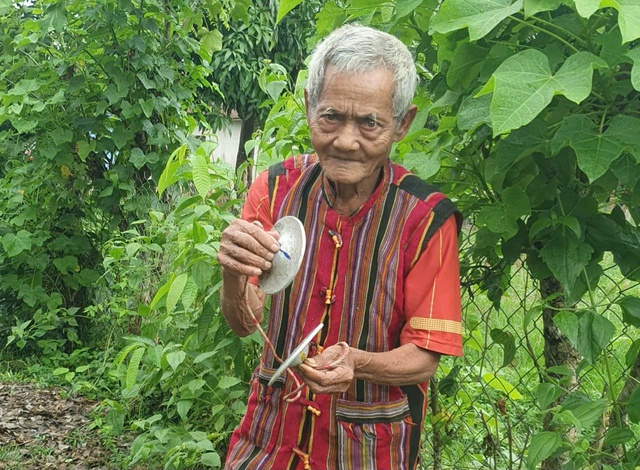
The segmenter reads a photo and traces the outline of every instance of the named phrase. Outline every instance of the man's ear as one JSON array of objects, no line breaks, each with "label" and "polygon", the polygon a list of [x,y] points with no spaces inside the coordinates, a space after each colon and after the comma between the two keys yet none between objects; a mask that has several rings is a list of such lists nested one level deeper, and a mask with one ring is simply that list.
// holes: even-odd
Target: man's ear
[{"label": "man's ear", "polygon": [[397,142],[403,139],[409,130],[410,127],[415,118],[417,111],[417,105],[411,105],[403,118],[400,122],[395,133],[394,141]]}]

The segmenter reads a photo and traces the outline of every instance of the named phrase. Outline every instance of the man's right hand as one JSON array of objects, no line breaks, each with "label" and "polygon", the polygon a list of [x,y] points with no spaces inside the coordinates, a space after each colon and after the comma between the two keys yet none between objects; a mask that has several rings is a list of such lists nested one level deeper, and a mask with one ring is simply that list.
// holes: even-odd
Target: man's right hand
[{"label": "man's right hand", "polygon": [[223,231],[217,258],[226,275],[231,274],[238,276],[260,276],[262,272],[270,269],[272,260],[280,248],[278,243],[279,235],[276,231],[265,231],[259,221],[251,223],[241,219],[236,219]]}]

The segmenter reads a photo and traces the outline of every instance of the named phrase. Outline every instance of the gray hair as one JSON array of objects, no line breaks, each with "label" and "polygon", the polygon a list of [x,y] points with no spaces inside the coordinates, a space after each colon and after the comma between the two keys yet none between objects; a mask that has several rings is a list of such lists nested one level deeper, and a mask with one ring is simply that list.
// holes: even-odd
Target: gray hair
[{"label": "gray hair", "polygon": [[379,68],[386,69],[393,73],[395,88],[393,95],[393,113],[395,119],[400,120],[404,117],[413,100],[417,83],[417,71],[412,57],[407,47],[397,38],[387,33],[365,26],[353,24],[349,24],[341,27],[333,32],[315,47],[309,62],[308,71],[307,91],[310,109],[315,112],[324,82],[324,77],[327,66],[334,66],[339,73],[355,74],[367,72]]}]

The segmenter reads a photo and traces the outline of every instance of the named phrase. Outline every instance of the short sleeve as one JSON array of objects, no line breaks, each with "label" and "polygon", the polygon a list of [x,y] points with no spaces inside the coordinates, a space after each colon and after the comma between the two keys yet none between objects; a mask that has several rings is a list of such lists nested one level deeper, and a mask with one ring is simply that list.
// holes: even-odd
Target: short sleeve
[{"label": "short sleeve", "polygon": [[250,187],[241,214],[241,218],[250,222],[259,221],[263,226],[267,232],[272,228],[274,223],[272,220],[270,212],[270,199],[268,183],[268,170],[261,172]]},{"label": "short sleeve", "polygon": [[462,335],[461,308],[457,227],[454,215],[450,216],[432,237],[426,248],[405,279],[404,292],[404,310],[406,323],[401,332],[400,340],[401,344],[413,343],[421,348],[443,354],[458,356],[462,355]]}]

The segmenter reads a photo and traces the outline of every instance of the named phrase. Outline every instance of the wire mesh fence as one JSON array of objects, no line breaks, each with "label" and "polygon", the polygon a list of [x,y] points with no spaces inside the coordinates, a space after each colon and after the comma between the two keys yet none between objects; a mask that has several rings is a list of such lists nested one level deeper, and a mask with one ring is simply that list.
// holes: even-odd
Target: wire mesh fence
[{"label": "wire mesh fence", "polygon": [[[613,337],[592,364],[580,357],[571,381],[556,371],[545,358],[545,329],[542,317],[544,301],[541,297],[539,283],[532,278],[524,263],[513,265],[510,278],[498,303],[477,281],[462,280],[467,286],[463,293],[464,356],[460,358],[443,358],[438,375],[430,384],[430,413],[423,437],[422,470],[513,469],[527,468],[527,453],[533,436],[544,429],[558,409],[545,397],[546,383],[553,380],[575,399],[603,400],[606,404],[586,428],[569,415],[555,418],[565,424],[567,440],[581,447],[582,452],[593,456],[601,452],[604,433],[615,416],[625,386],[636,385],[637,377],[632,374],[634,343],[640,336],[635,328],[625,323],[618,301],[625,296],[640,296],[640,284],[625,280],[611,259],[602,262],[603,273],[597,286],[593,286],[584,298],[570,307],[575,311],[589,308],[608,319],[616,328]],[[617,448],[617,452],[637,451],[639,433],[631,422],[629,429],[635,431],[633,437]],[[559,450],[577,451],[569,445]]]}]

